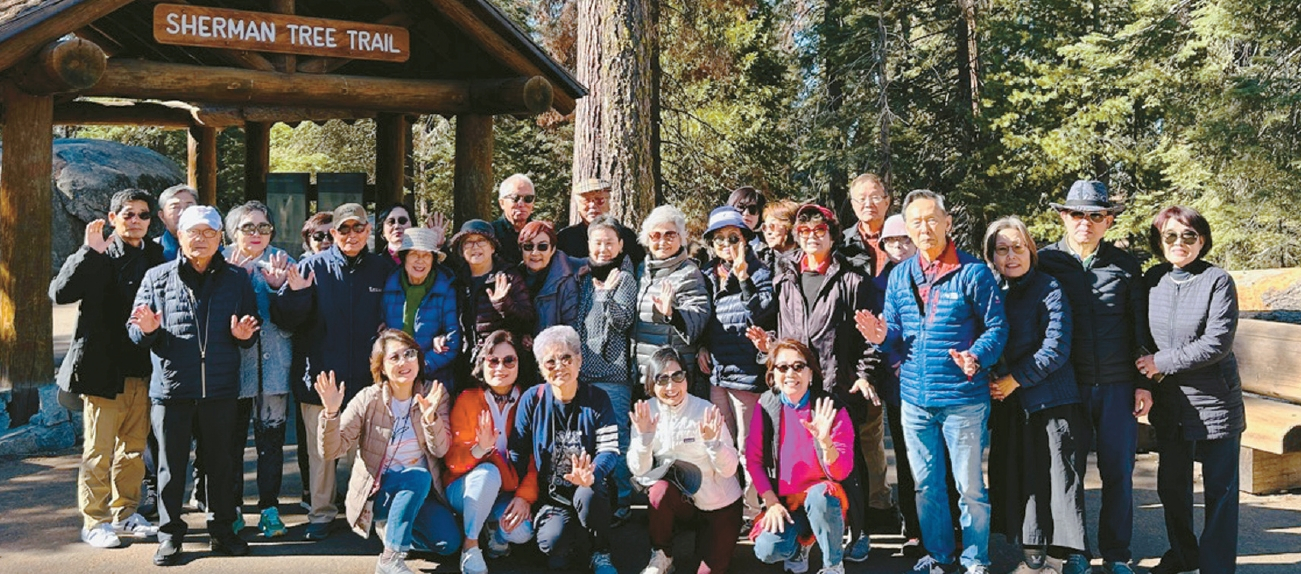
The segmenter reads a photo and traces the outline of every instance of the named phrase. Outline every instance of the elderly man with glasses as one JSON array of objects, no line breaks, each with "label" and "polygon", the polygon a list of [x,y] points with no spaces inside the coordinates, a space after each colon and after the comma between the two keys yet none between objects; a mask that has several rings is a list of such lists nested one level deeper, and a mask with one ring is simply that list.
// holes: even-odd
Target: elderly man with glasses
[{"label": "elderly man with glasses", "polygon": [[[559,250],[575,258],[589,258],[587,228],[596,218],[609,213],[611,206],[611,184],[605,180],[591,178],[575,185],[573,195],[580,221],[560,229],[557,233]],[[626,254],[635,267],[645,260],[646,250],[638,241],[637,233],[620,222],[619,229],[619,236],[623,243]]]},{"label": "elderly man with glasses", "polygon": [[[1147,414],[1153,402],[1149,381],[1137,371],[1134,359],[1148,352],[1139,352],[1147,330],[1148,296],[1140,264],[1133,256],[1104,240],[1104,236],[1124,207],[1110,201],[1107,188],[1101,181],[1075,181],[1064,204],[1051,204],[1059,213],[1066,231],[1062,240],[1039,250],[1040,269],[1057,278],[1069,300],[1074,322],[1071,357],[1089,424],[1084,425],[1085,447],[1080,449],[1081,458],[1096,448],[1098,469],[1103,484],[1097,543],[1108,574],[1132,574],[1130,545],[1133,527],[1133,475],[1137,437],[1137,418]],[[1078,467],[1085,468],[1085,461],[1081,460]]]},{"label": "elderly man with glasses", "polygon": [[498,192],[498,203],[502,210],[502,216],[491,222],[494,234],[502,247],[496,255],[507,263],[516,264],[521,262],[523,256],[518,244],[519,234],[530,221],[536,205],[536,194],[534,184],[527,175],[517,173],[508,177],[500,184]]}]

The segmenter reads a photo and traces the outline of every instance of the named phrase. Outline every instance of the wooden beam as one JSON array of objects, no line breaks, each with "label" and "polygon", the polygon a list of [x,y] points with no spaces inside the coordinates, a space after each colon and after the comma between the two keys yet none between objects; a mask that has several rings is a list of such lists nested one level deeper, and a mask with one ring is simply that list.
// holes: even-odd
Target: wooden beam
[{"label": "wooden beam", "polygon": [[217,184],[217,128],[204,126],[195,126],[188,129],[188,185],[198,191],[198,200],[200,204],[216,206]]},{"label": "wooden beam", "polygon": [[[546,74],[542,69],[516,50],[509,42],[480,19],[460,0],[429,0],[437,9],[462,31],[477,41],[486,52],[517,73],[526,76],[540,76]],[[554,96],[554,107],[562,114],[570,114],[576,106],[576,101],[563,90],[556,90]]]},{"label": "wooden beam", "polygon": [[339,119],[343,120],[373,118],[377,112],[365,110],[327,109],[295,107],[257,106],[240,107],[219,105],[207,106],[196,106],[177,101],[159,102],[106,102],[80,100],[66,103],[56,103],[54,110],[54,125],[144,125],[175,129],[187,129],[193,125],[219,128],[242,126],[247,122],[295,122]]},{"label": "wooden beam", "polygon": [[[414,80],[356,76],[308,76],[225,68],[172,64],[135,60],[110,59],[107,70],[100,82],[80,95],[146,99],[174,99],[206,103],[287,106],[360,108],[381,111],[451,115],[477,112],[470,95],[477,82],[499,87],[501,80]],[[530,113],[526,108],[512,111],[491,110],[495,113]],[[524,101],[522,93],[518,99]]]},{"label": "wooden beam", "polygon": [[494,206],[492,163],[494,141],[492,116],[473,114],[456,115],[453,193],[453,210],[454,224],[458,227],[467,220],[474,219],[491,220]]},{"label": "wooden beam", "polygon": [[[272,56],[273,63],[278,71],[293,74],[297,69],[297,59],[296,55],[290,54],[277,54]],[[272,12],[282,14],[291,15],[295,14],[295,0],[271,0],[270,7]]]},{"label": "wooden beam", "polygon": [[107,65],[107,57],[102,49],[93,42],[81,38],[73,37],[58,40],[47,45],[31,57],[16,65],[9,73],[20,88],[32,94],[42,95],[82,90],[97,84]]},{"label": "wooden beam", "polygon": [[[6,70],[35,53],[48,44],[73,30],[77,30],[129,3],[133,0],[98,0],[92,1],[50,3],[24,16],[23,19],[32,19],[36,24],[24,28],[17,25],[12,35],[0,35],[0,70]],[[49,13],[42,15],[47,9]]]},{"label": "wooden beam", "polygon": [[267,198],[267,175],[269,171],[269,162],[270,130],[274,124],[261,122],[249,122],[245,124],[246,148],[245,175],[245,200],[254,200],[265,202]]},{"label": "wooden beam", "polygon": [[470,95],[479,113],[490,114],[496,113],[511,114],[523,108],[532,114],[541,114],[551,109],[555,93],[550,82],[541,76],[533,76],[508,79],[493,83],[481,82],[473,84]]},{"label": "wooden beam", "polygon": [[54,378],[52,304],[47,292],[52,271],[52,193],[53,97],[29,94],[6,80],[2,87],[7,114],[0,132],[5,152],[0,160],[0,231],[0,261],[0,390],[28,389],[52,382]]},{"label": "wooden beam", "polygon": [[408,204],[405,189],[405,166],[408,154],[407,144],[411,130],[411,125],[404,114],[392,113],[379,114],[376,123],[376,161],[375,168],[377,204],[385,206],[397,203]]}]

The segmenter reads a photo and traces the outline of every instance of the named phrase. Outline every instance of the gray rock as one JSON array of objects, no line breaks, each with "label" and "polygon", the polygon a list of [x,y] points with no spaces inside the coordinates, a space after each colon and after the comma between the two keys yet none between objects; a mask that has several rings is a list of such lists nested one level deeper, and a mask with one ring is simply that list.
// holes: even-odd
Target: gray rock
[{"label": "gray rock", "polygon": [[79,414],[71,413],[58,402],[58,386],[52,383],[39,387],[40,409],[26,424],[7,431],[0,431],[0,456],[21,456],[58,451],[73,446],[81,430]]}]

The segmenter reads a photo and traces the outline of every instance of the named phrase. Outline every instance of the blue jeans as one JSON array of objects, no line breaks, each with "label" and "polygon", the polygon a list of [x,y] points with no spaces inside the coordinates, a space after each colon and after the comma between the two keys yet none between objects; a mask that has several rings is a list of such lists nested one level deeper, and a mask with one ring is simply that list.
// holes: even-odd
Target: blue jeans
[{"label": "blue jeans", "polygon": [[529,541],[533,536],[532,521],[527,519],[512,530],[508,532],[501,528],[500,518],[513,498],[514,492],[501,492],[502,481],[499,469],[490,462],[484,462],[450,484],[446,490],[447,499],[453,510],[462,515],[463,533],[466,540],[478,540],[486,522],[496,523],[494,537],[515,544],[522,544]]},{"label": "blue jeans", "polygon": [[1084,446],[1077,451],[1080,458],[1077,465],[1083,474],[1087,475],[1087,457],[1090,450],[1096,450],[1097,465],[1102,484],[1102,491],[1098,530],[1098,547],[1104,562],[1128,562],[1132,557],[1130,548],[1133,526],[1133,476],[1137,443],[1137,421],[1133,415],[1134,405],[1134,385],[1126,383],[1078,386],[1088,422],[1083,425]]},{"label": "blue jeans", "polygon": [[[964,547],[959,558],[964,568],[989,564],[990,507],[982,470],[982,455],[988,441],[989,402],[947,407],[922,407],[902,401],[901,416],[909,462],[916,484],[917,507],[923,542],[931,557],[944,564],[952,563],[955,546],[946,479],[949,464],[953,469],[953,475],[959,496],[958,502]],[[946,445],[948,450],[948,461],[944,455]]]},{"label": "blue jeans", "polygon": [[616,383],[593,383],[607,394],[618,426],[619,454],[619,461],[615,469],[614,478],[617,489],[617,507],[625,507],[629,505],[632,492],[631,475],[626,459],[630,438],[630,421],[632,390],[631,385]]},{"label": "blue jeans", "polygon": [[455,517],[448,507],[429,495],[432,484],[432,476],[426,468],[411,467],[400,470],[385,470],[380,481],[380,491],[375,495],[373,512],[376,521],[387,520],[383,539],[384,547],[406,553],[415,545],[418,549],[427,550],[440,555],[451,555],[461,548],[461,540]]},{"label": "blue jeans", "polygon": [[843,558],[844,513],[840,499],[828,492],[828,484],[824,482],[815,485],[808,490],[803,506],[792,513],[794,525],[788,525],[783,533],[762,532],[755,538],[754,547],[756,557],[766,563],[773,563],[791,558],[797,554],[799,536],[812,534],[822,549],[824,567],[840,565]]}]

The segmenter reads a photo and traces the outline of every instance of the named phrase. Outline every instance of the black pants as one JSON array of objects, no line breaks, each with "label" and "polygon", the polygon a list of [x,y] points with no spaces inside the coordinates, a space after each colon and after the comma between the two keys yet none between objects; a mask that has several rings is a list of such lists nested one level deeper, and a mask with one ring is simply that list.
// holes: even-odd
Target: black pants
[{"label": "black pants", "polygon": [[214,518],[208,524],[209,532],[229,532],[233,523],[235,502],[233,498],[230,429],[236,422],[236,398],[224,399],[180,400],[152,400],[151,422],[160,446],[158,461],[158,478],[160,493],[159,515],[160,521],[159,541],[183,538],[188,528],[182,517],[182,504],[191,449],[191,441],[196,429],[199,433],[196,460],[204,463],[208,483],[207,502]]},{"label": "black pants", "polygon": [[566,568],[571,557],[588,556],[594,552],[609,552],[609,534],[611,529],[612,503],[610,491],[603,482],[598,481],[591,487],[580,487],[575,490],[570,504],[552,499],[544,494],[543,503],[534,520],[536,539],[540,550],[550,558],[550,564],[553,569]]},{"label": "black pants", "polygon": [[[1158,468],[1158,493],[1164,509],[1165,523],[1170,549],[1162,558],[1161,563],[1184,570],[1199,569],[1205,573],[1231,574],[1235,571],[1239,520],[1239,461],[1241,434],[1217,440],[1184,440],[1181,427],[1168,434],[1158,430],[1159,463]],[[1201,460],[1204,486],[1204,524],[1200,539],[1196,536],[1193,523],[1193,465],[1195,457]]]}]

